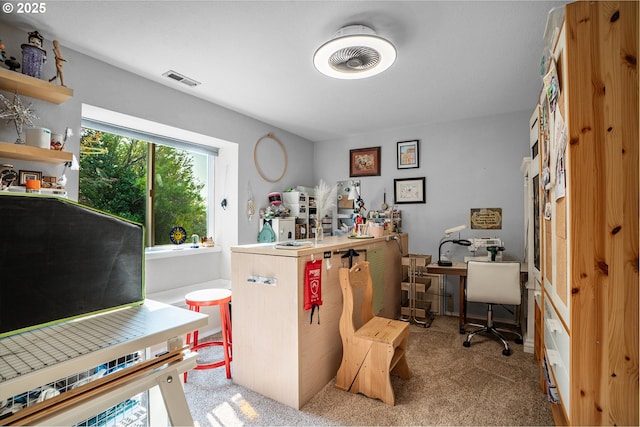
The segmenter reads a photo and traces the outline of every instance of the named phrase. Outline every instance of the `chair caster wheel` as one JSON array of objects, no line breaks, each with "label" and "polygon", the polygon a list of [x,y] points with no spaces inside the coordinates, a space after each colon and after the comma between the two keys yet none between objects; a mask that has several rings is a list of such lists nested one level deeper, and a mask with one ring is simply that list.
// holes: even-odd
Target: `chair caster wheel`
[{"label": "chair caster wheel", "polygon": [[462,327],[459,329],[459,333],[461,334],[465,334],[465,329],[466,328]]},{"label": "chair caster wheel", "polygon": [[502,354],[505,356],[509,356],[511,355],[511,351],[508,349],[503,349]]},{"label": "chair caster wheel", "polygon": [[518,337],[519,338],[516,338],[514,342],[517,344],[523,344],[523,339]]},{"label": "chair caster wheel", "polygon": [[464,341],[463,344],[463,346],[468,348],[469,346],[470,348],[471,343],[468,341]]}]

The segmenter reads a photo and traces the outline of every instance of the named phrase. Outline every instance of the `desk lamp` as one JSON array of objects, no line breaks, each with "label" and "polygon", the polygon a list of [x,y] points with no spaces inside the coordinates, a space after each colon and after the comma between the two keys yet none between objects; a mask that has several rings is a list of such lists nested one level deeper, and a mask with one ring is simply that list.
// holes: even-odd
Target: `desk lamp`
[{"label": "desk lamp", "polygon": [[452,266],[452,261],[448,260],[441,260],[441,249],[444,243],[453,242],[451,243],[457,244],[463,246],[471,246],[471,241],[464,239],[448,239],[453,233],[458,232],[466,228],[466,225],[462,225],[445,230],[445,237],[442,238],[439,247],[438,266]]}]

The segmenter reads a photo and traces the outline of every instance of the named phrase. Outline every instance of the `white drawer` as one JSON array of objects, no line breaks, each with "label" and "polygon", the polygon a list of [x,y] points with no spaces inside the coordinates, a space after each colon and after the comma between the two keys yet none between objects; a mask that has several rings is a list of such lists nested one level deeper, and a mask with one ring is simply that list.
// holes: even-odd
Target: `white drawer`
[{"label": "white drawer", "polygon": [[301,204],[292,204],[287,206],[289,208],[290,212],[290,216],[303,219],[307,219],[309,216],[308,207],[305,203],[305,205]]},{"label": "white drawer", "polygon": [[544,314],[544,326],[545,346],[548,365],[553,374],[561,400],[565,407],[566,413],[569,414],[570,404],[570,338],[568,333],[564,327],[554,309],[547,299],[545,299]]}]

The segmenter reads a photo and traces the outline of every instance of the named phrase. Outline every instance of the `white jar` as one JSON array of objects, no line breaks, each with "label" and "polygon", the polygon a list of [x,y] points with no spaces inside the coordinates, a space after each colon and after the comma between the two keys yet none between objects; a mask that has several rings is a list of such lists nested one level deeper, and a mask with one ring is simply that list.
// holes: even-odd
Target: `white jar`
[{"label": "white jar", "polygon": [[51,141],[51,130],[44,128],[30,128],[26,130],[26,144],[30,146],[49,149]]}]

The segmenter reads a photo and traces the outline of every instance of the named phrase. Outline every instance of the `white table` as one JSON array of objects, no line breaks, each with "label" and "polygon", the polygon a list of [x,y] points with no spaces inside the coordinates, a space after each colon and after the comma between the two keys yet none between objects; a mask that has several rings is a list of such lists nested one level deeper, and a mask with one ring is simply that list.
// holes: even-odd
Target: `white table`
[{"label": "white table", "polygon": [[[0,401],[111,361],[128,354],[167,342],[167,349],[181,349],[183,335],[207,324],[207,315],[146,299],[143,305],[123,308],[30,331],[0,339]],[[155,386],[159,386],[167,406],[167,411],[173,425],[184,425],[193,424],[178,374],[195,367],[196,359],[186,351],[184,356],[166,363],[159,361],[157,368],[139,372],[133,372],[116,385],[107,386],[108,382],[92,392],[92,396],[66,409],[58,410],[54,406],[38,419],[37,423],[52,425],[69,425],[92,416],[135,394]],[[153,368],[153,359],[146,364]],[[125,369],[135,371],[135,365]],[[60,394],[59,399],[64,397],[68,392]]]}]

